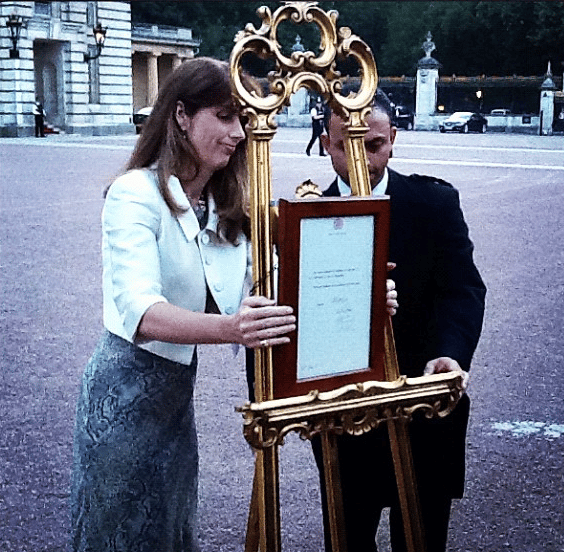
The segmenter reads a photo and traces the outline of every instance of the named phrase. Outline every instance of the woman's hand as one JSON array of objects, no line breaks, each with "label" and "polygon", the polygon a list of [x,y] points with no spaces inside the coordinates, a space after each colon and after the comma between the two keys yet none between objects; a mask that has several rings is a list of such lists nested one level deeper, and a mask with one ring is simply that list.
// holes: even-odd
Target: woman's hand
[{"label": "woman's hand", "polygon": [[285,335],[296,329],[296,320],[291,307],[276,305],[275,301],[261,296],[252,296],[245,299],[242,303],[240,309],[234,316],[235,331],[238,336],[237,342],[247,347],[253,348],[273,346],[288,343],[291,339]]}]

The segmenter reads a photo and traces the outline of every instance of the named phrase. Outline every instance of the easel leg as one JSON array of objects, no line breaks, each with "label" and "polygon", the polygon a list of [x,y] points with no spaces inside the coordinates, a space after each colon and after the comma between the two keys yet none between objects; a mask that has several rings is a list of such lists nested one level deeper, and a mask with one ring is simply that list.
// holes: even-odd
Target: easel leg
[{"label": "easel leg", "polygon": [[[411,451],[411,443],[409,439],[408,421],[404,419],[390,419],[387,423],[390,443],[404,528],[405,539],[408,552],[425,552],[426,547],[416,482]],[[385,327],[385,359],[386,381],[394,381],[400,376],[391,318],[388,316]]]},{"label": "easel leg", "polygon": [[257,552],[260,544],[260,552],[281,552],[280,526],[278,462],[278,447],[274,446],[257,452],[256,457],[254,482],[247,527],[247,534],[245,548],[245,552]]},{"label": "easel leg", "polygon": [[407,552],[425,552],[426,548],[419,501],[412,459],[407,420],[388,420],[388,429],[397,485],[406,542]]},{"label": "easel leg", "polygon": [[332,548],[333,552],[347,552],[346,538],[343,509],[342,495],[340,482],[339,463],[336,435],[324,431],[321,435],[325,480],[325,484]]},{"label": "easel leg", "polygon": [[258,552],[259,548],[260,538],[259,500],[258,491],[258,474],[257,476],[258,467],[255,458],[255,468],[253,480],[252,493],[249,509],[249,514],[247,524],[247,528],[245,546],[245,552]]}]

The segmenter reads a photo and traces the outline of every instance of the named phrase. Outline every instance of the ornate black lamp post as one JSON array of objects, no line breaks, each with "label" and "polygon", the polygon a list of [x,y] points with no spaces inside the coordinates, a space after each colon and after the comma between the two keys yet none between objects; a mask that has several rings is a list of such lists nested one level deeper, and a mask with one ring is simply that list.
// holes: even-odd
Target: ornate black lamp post
[{"label": "ornate black lamp post", "polygon": [[19,52],[17,48],[17,44],[20,37],[21,28],[24,26],[24,22],[23,17],[15,13],[11,13],[7,18],[6,25],[10,31],[13,46],[10,50],[10,59],[19,58]]},{"label": "ornate black lamp post", "polygon": [[94,59],[98,58],[101,54],[104,44],[107,29],[102,27],[100,23],[97,23],[93,28],[93,33],[95,38],[96,46],[96,55],[90,55],[86,53],[84,55],[84,61],[87,62]]}]

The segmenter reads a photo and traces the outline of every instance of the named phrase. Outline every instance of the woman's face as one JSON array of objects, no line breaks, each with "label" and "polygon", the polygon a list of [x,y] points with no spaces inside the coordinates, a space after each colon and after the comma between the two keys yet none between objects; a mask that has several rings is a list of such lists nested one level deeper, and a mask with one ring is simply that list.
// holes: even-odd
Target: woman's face
[{"label": "woman's face", "polygon": [[203,168],[213,171],[223,168],[227,165],[237,146],[245,137],[239,117],[239,113],[233,105],[227,105],[202,108],[192,116],[186,115],[182,102],[178,102],[176,116],[179,124],[196,150]]}]

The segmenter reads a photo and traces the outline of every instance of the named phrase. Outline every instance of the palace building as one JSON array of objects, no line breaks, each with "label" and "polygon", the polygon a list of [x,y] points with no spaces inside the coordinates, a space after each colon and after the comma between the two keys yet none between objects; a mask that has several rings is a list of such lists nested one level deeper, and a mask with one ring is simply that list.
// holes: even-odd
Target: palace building
[{"label": "palace building", "polygon": [[100,135],[134,133],[132,117],[135,110],[153,104],[160,83],[179,63],[197,54],[200,41],[193,39],[191,29],[150,25],[131,25],[130,2],[108,1],[76,1],[58,2],[4,1],[0,4],[0,137],[31,136],[34,131],[33,105],[38,101],[45,109],[47,131]]}]

